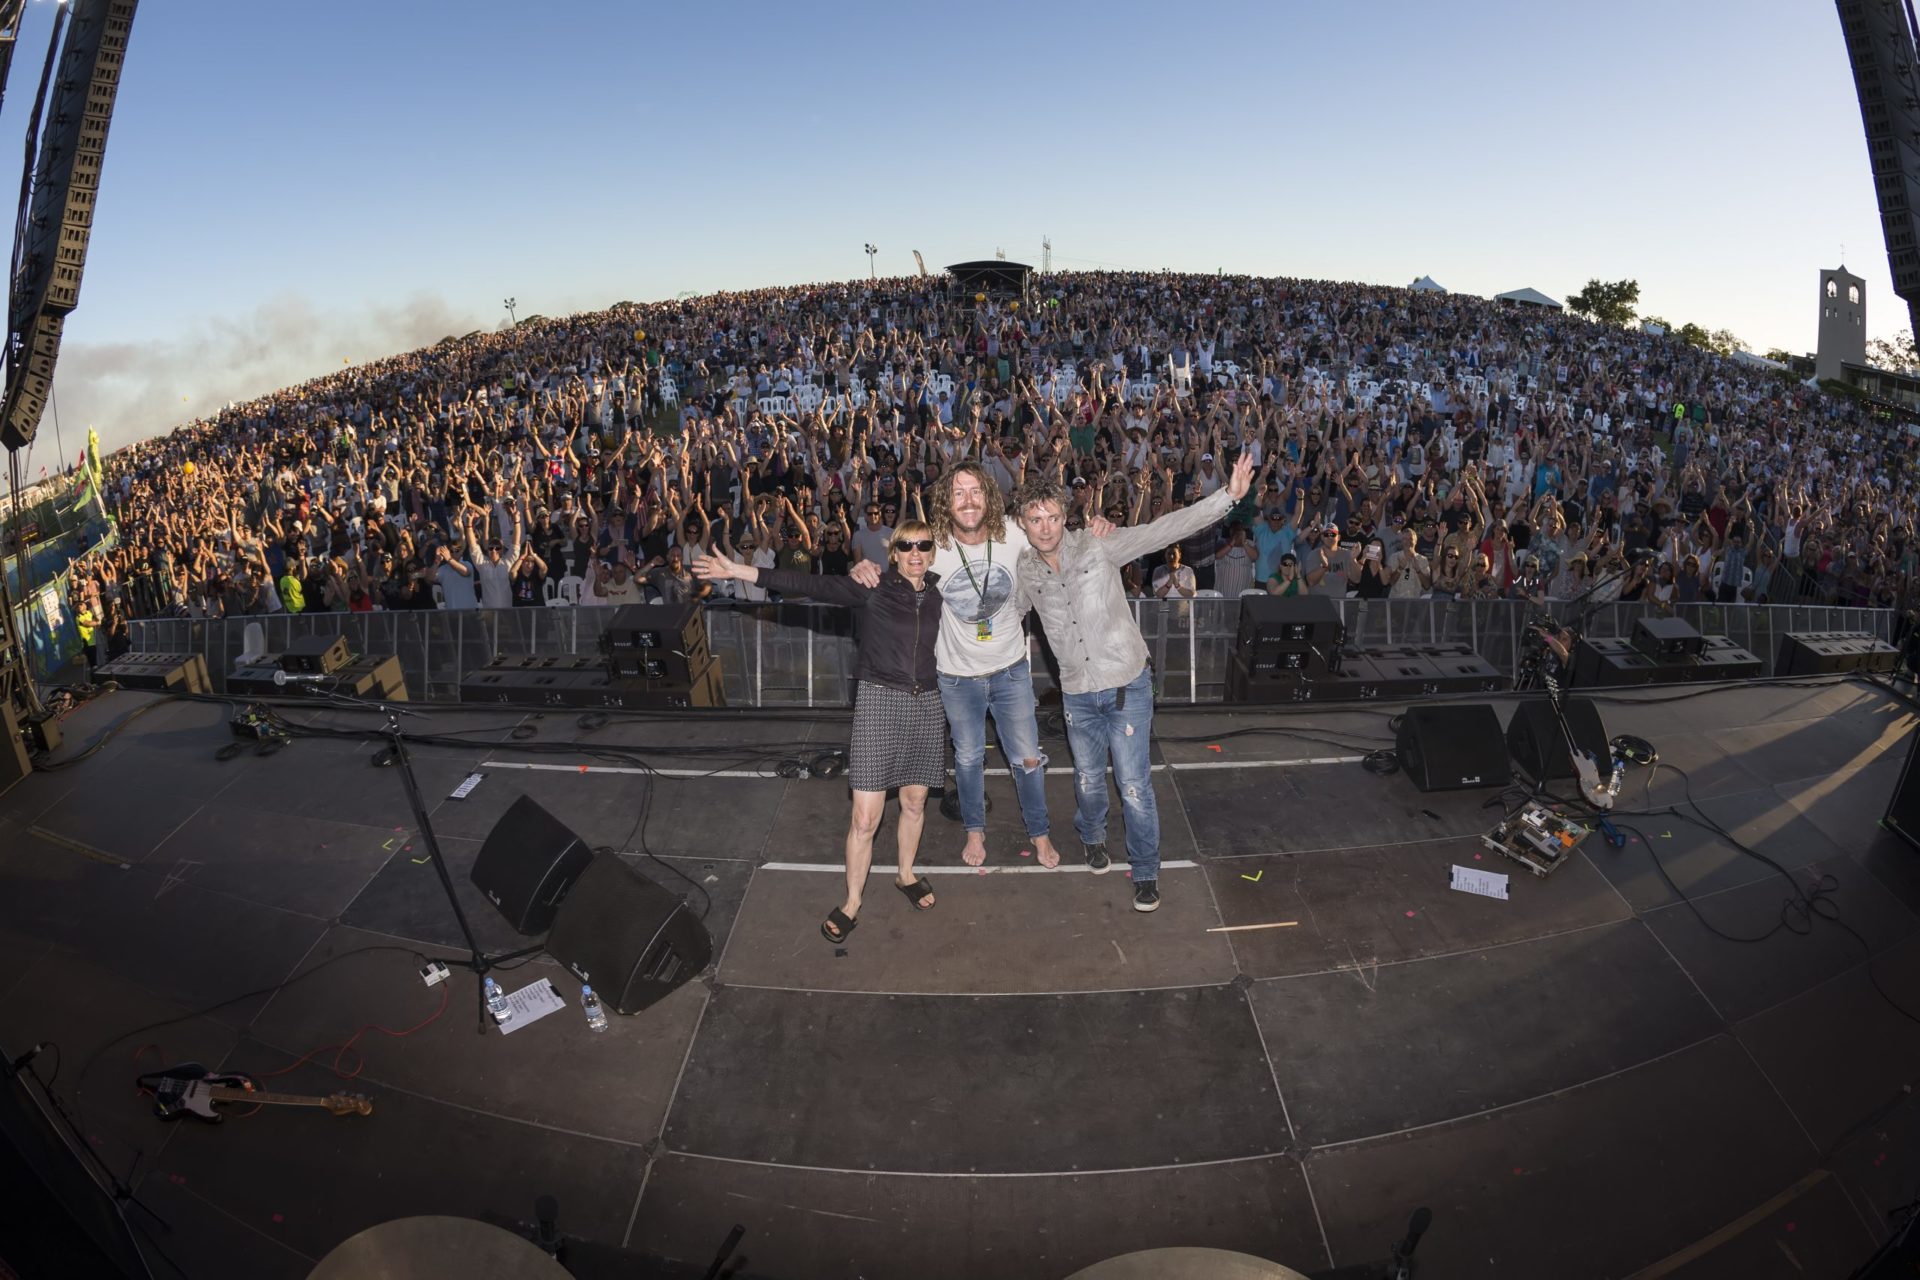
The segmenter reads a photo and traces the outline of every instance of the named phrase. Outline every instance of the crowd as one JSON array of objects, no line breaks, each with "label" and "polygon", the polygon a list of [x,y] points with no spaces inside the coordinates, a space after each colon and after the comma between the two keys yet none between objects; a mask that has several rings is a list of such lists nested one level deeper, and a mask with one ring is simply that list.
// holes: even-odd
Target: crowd
[{"label": "crowd", "polygon": [[979,302],[940,279],[900,279],[721,294],[524,324],[442,343],[283,390],[111,455],[106,495],[119,521],[119,544],[76,565],[74,609],[84,623],[123,637],[129,617],[591,604],[766,594],[748,579],[696,579],[691,563],[706,554],[765,569],[832,574],[885,557],[894,527],[931,516],[922,499],[958,462],[976,461],[1001,489],[1049,479],[1067,494],[1066,524],[1138,525],[1208,498],[1243,454],[1256,468],[1251,492],[1216,523],[1122,567],[1128,595],[1171,598],[1259,591],[1379,597],[1905,603],[1916,567],[1914,463],[1905,434],[1849,401],[1661,337],[1464,296],[1304,280],[1104,273],[1036,277],[1028,303]]}]

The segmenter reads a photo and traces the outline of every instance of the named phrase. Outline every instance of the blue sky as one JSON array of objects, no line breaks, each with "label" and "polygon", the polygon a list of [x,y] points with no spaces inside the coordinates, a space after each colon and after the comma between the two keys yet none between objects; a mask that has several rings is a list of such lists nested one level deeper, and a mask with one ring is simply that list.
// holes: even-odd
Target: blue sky
[{"label": "blue sky", "polygon": [[[1486,294],[1529,283],[1562,298],[1593,276],[1638,278],[1645,311],[1733,330],[1756,348],[1812,349],[1818,270],[1840,259],[1867,279],[1870,333],[1906,327],[1905,308],[1892,295],[1846,52],[1832,5],[1785,0],[1588,4],[994,4],[915,10],[898,6],[354,0],[325,5],[148,0],[137,16],[107,153],[92,249],[55,387],[68,440],[92,422],[112,447],[241,396],[499,321],[509,294],[525,317],[700,291],[864,275],[869,239],[886,274],[1004,251],[1035,264],[1049,234],[1057,265],[1227,270],[1403,284],[1428,273],[1450,288]],[[0,152],[17,147],[50,23],[51,0],[32,0],[0,123]]]}]

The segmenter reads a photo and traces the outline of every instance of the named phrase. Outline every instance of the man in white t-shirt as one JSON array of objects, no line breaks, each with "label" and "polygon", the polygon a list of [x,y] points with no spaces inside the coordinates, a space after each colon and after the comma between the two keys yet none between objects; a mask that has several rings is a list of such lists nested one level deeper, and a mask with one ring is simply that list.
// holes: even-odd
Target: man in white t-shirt
[{"label": "man in white t-shirt", "polygon": [[[1002,753],[1013,777],[1029,839],[1040,864],[1054,868],[1060,859],[1051,839],[1044,786],[1047,757],[1040,751],[1027,641],[1016,599],[1018,558],[1028,545],[1024,532],[1006,517],[1002,490],[980,465],[967,461],[947,472],[934,487],[929,518],[937,540],[933,567],[944,600],[935,657],[942,699],[955,752],[955,781],[966,838],[961,857],[970,866],[980,866],[986,858],[984,773],[986,719],[991,713]],[[879,566],[861,563],[849,575],[869,587],[877,585]]]}]

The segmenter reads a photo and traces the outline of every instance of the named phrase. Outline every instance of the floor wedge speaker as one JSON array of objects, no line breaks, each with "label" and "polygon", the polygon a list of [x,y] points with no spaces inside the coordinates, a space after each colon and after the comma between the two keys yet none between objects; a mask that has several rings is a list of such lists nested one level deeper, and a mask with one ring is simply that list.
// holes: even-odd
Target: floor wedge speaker
[{"label": "floor wedge speaker", "polygon": [[[1507,731],[1507,746],[1517,767],[1531,780],[1540,784],[1577,777],[1565,736],[1550,703],[1543,698],[1519,703]],[[1596,705],[1589,698],[1563,697],[1566,721],[1576,746],[1591,755],[1597,768],[1604,777],[1611,769],[1611,750],[1607,734]]]},{"label": "floor wedge speaker", "polygon": [[1511,772],[1498,718],[1491,705],[1477,704],[1416,706],[1404,712],[1397,734],[1396,755],[1402,768],[1421,792],[1505,786],[1511,782]]},{"label": "floor wedge speaker", "polygon": [[511,805],[486,838],[470,874],[472,880],[518,932],[531,936],[546,932],[554,925],[557,908],[593,860],[593,851],[578,836],[529,797],[522,795]]},{"label": "floor wedge speaker", "polygon": [[602,853],[595,856],[559,909],[546,945],[548,952],[599,994],[602,1000],[619,1014],[630,1015],[648,1007],[703,970],[711,959],[712,944],[705,926],[683,900],[630,867],[615,854]]}]

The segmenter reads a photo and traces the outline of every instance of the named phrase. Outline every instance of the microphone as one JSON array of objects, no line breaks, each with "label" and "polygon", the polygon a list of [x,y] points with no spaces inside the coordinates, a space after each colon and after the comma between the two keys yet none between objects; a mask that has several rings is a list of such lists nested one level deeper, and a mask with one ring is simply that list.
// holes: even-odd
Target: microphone
[{"label": "microphone", "polygon": [[328,681],[333,677],[323,674],[290,674],[283,670],[278,670],[274,672],[273,682],[276,686],[283,687],[290,683],[314,683]]},{"label": "microphone", "polygon": [[46,1047],[46,1042],[42,1042],[32,1046],[28,1051],[11,1060],[8,1064],[10,1070],[14,1072],[19,1071],[43,1052]]}]

